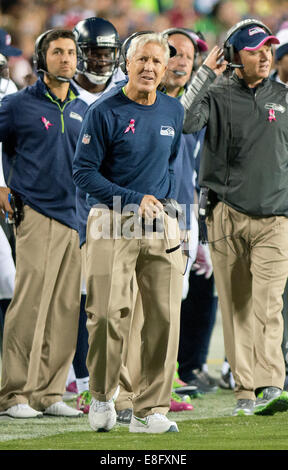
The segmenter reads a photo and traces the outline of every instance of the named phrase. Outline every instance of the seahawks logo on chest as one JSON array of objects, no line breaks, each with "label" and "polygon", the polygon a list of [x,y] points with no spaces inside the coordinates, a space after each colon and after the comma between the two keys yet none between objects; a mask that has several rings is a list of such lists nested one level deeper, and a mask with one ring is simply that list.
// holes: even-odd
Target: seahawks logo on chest
[{"label": "seahawks logo on chest", "polygon": [[172,137],[174,137],[175,133],[175,131],[173,127],[171,126],[166,126],[162,125],[160,131],[160,135]]},{"label": "seahawks logo on chest", "polygon": [[78,113],[71,111],[69,115],[70,118],[78,120],[81,122],[83,121],[82,115],[81,117]]},{"label": "seahawks logo on chest", "polygon": [[272,110],[277,111],[283,113],[286,111],[286,108],[283,106],[279,104],[273,103],[266,103],[264,107],[269,110],[270,109],[274,109]]}]

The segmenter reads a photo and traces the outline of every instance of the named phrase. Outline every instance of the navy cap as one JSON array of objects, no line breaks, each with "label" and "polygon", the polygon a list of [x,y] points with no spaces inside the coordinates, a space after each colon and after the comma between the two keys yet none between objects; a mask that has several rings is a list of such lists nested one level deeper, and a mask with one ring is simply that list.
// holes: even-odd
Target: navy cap
[{"label": "navy cap", "polygon": [[234,47],[236,51],[245,50],[249,51],[253,51],[258,49],[264,45],[268,40],[273,44],[279,44],[279,39],[275,36],[271,35],[262,27],[256,24],[254,26],[253,24],[246,27],[235,32],[231,37],[229,41]]},{"label": "navy cap", "polygon": [[21,50],[15,47],[11,46],[11,37],[9,33],[8,33],[4,30],[0,28],[0,53],[7,57],[12,56],[18,56],[22,54]]}]

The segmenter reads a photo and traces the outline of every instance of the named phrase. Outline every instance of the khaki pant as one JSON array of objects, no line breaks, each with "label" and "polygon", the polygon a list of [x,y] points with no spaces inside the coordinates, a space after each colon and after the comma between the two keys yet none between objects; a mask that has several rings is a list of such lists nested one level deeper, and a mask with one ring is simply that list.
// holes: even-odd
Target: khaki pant
[{"label": "khaki pant", "polygon": [[222,203],[218,203],[211,216],[207,218],[208,237],[210,244],[215,280],[223,319],[225,350],[236,384],[235,394],[237,398],[255,399],[255,390],[261,387],[272,386],[283,388],[285,373],[285,369],[281,345],[283,336],[282,297],[288,273],[288,219],[282,216],[265,218],[251,217],[241,213]]},{"label": "khaki pant", "polygon": [[[159,239],[154,236],[147,238],[95,238],[93,227],[96,215],[92,208],[88,219],[86,255],[87,281],[87,294],[86,309],[88,317],[87,326],[89,334],[89,348],[87,362],[90,379],[90,391],[96,399],[106,401],[112,397],[118,385],[123,356],[123,344],[128,339],[123,337],[121,322],[131,314],[134,305],[133,290],[131,284],[135,272],[143,306],[144,320],[140,342],[142,346],[141,361],[141,382],[139,386],[139,394],[133,400],[134,414],[140,417],[157,412],[165,413],[169,410],[171,390],[176,364],[178,349],[180,312],[183,278],[183,260],[180,248],[168,254],[165,250],[179,246],[179,231],[177,221],[169,218],[169,223],[176,225],[174,240],[167,236],[168,217],[165,216],[166,236]],[[113,211],[108,211],[107,216],[112,227]],[[120,223],[124,223],[128,219],[123,216]]]},{"label": "khaki pant", "polygon": [[81,260],[78,233],[64,225],[40,214],[26,205],[24,220],[17,229],[16,244],[16,274],[14,295],[5,318],[0,399],[0,409],[4,410],[18,403],[29,403],[32,407],[41,410],[62,399],[69,368],[75,352],[80,304],[81,272]]},{"label": "khaki pant", "polygon": [[[132,382],[129,371],[127,366],[128,356],[128,343],[130,336],[131,323],[134,310],[133,307],[131,314],[124,318],[123,318],[121,323],[122,333],[124,339],[123,343],[122,362],[121,370],[119,380],[120,391],[117,398],[115,402],[115,407],[117,411],[123,410],[128,408],[132,408],[132,401],[134,394],[132,387]],[[85,294],[86,292],[86,243],[81,246],[82,272],[82,278],[85,285]],[[136,278],[134,275],[131,285],[131,289],[132,297],[136,297],[138,290]],[[134,305],[134,300],[132,302]]]}]

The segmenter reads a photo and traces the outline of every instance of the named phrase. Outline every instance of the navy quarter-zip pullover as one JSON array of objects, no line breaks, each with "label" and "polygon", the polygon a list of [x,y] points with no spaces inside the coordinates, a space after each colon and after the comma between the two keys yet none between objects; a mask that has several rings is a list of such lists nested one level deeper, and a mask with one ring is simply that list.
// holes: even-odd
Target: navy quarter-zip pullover
[{"label": "navy quarter-zip pullover", "polygon": [[91,206],[97,203],[101,203],[113,208],[113,196],[120,196],[122,209],[129,204],[140,204],[144,194],[153,194],[156,198],[175,197],[175,184],[174,165],[179,149],[182,130],[184,110],[178,100],[157,92],[157,96],[154,104],[150,106],[141,105],[129,99],[120,88],[117,93],[91,105],[85,116],[78,142],[73,167],[74,179],[77,185],[89,195],[88,200]]},{"label": "navy quarter-zip pullover", "polygon": [[3,143],[3,166],[6,183],[9,187],[20,195],[24,203],[45,216],[52,218],[69,227],[77,230],[78,226],[76,218],[75,200],[76,188],[72,178],[72,162],[80,129],[87,105],[77,97],[78,93],[71,84],[66,99],[63,103],[50,92],[40,77],[35,84],[4,98],[0,107],[0,139]]}]

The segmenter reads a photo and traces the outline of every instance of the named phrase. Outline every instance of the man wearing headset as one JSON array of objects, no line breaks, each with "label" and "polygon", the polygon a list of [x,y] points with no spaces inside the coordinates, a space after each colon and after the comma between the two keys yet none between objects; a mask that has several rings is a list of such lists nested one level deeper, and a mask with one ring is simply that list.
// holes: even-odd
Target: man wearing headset
[{"label": "man wearing headset", "polygon": [[[140,35],[131,40],[127,55],[126,63],[129,78],[127,84],[91,106],[85,116],[74,159],[74,182],[86,192],[91,209],[88,220],[86,260],[87,266],[87,297],[86,308],[88,317],[89,347],[87,361],[92,399],[89,411],[89,424],[95,431],[112,429],[116,422],[116,413],[112,398],[118,386],[123,350],[123,335],[121,331],[121,323],[133,308],[130,286],[135,272],[142,299],[145,320],[141,334],[143,351],[142,358],[143,373],[140,394],[133,399],[133,416],[129,428],[130,432],[164,433],[178,431],[176,423],[169,421],[165,415],[169,409],[171,389],[176,362],[183,269],[183,262],[180,248],[179,227],[176,219],[165,214],[160,199],[174,197],[174,161],[178,154],[183,120],[183,108],[176,100],[156,91],[166,70],[170,52],[167,40],[158,33]],[[159,216],[163,222],[157,234],[154,229]],[[151,230],[147,232],[142,224],[149,217]]]},{"label": "man wearing headset", "polygon": [[[285,369],[281,345],[283,336],[282,297],[288,273],[288,214],[287,91],[286,87],[268,79],[272,62],[272,44],[277,44],[278,40],[264,24],[253,19],[243,21],[228,31],[224,45],[224,52],[215,45],[199,70],[182,100],[186,112],[184,132],[194,132],[207,125],[200,169],[200,185],[208,190],[208,200],[211,204],[205,208],[204,198],[200,203],[203,215],[210,208],[206,220],[214,273],[223,319],[225,349],[236,384],[235,391],[237,403],[232,415],[270,414],[288,409],[288,394],[283,389]],[[235,72],[227,76],[221,76],[227,66]]]},{"label": "man wearing headset", "polygon": [[[189,385],[195,386],[195,390],[192,394],[213,392],[217,390],[216,381],[205,371],[209,342],[214,324],[217,307],[217,300],[214,296],[214,279],[212,275],[212,268],[209,251],[209,247],[199,243],[198,224],[195,215],[194,205],[197,201],[196,189],[198,185],[197,178],[201,151],[205,130],[205,128],[194,134],[183,134],[182,139],[183,152],[182,157],[177,160],[175,169],[177,185],[178,202],[186,205],[186,223],[183,229],[187,231],[189,242],[189,260],[184,279],[183,299],[181,309],[180,339],[178,357],[178,372],[180,379]],[[177,54],[169,60],[168,69],[163,80],[166,93],[179,99],[190,82],[192,75],[197,69],[197,60],[199,56],[208,50],[208,44],[192,30],[177,28],[171,28],[161,33],[168,36],[170,44],[177,50]],[[196,264],[202,259],[201,265]]]},{"label": "man wearing headset", "polygon": [[[205,130],[193,134],[181,134],[181,156],[177,158],[175,167],[177,200],[181,204],[185,205],[186,211],[185,221],[180,221],[180,226],[186,241],[185,245],[189,254],[184,280],[180,327],[180,337],[178,357],[179,366],[178,371],[181,382],[181,389],[178,382],[173,384],[180,393],[172,392],[170,409],[174,411],[191,410],[191,404],[181,400],[180,396],[189,394],[193,397],[203,393],[216,391],[217,387],[213,378],[201,369],[206,363],[209,342],[215,318],[214,280],[211,279],[212,271],[211,262],[206,253],[210,248],[199,246],[198,222],[194,213],[196,178],[198,171],[200,152]],[[168,38],[169,44],[177,51],[175,55],[170,57],[167,70],[160,86],[161,90],[170,96],[180,99],[196,68],[197,60],[200,54],[208,50],[208,45],[194,31],[182,28],[170,28],[162,32],[163,36]],[[134,314],[130,348],[134,349],[132,355],[128,356],[129,366],[134,382],[139,372],[136,368],[137,361],[135,359],[141,348],[134,348],[137,337],[136,331],[140,329],[142,316],[141,309],[141,302],[138,295]],[[196,261],[194,265],[197,275],[190,271],[199,251],[206,252],[203,257],[207,267],[202,271],[204,263],[196,268]]]},{"label": "man wearing headset", "polygon": [[[1,413],[15,418],[35,418],[44,414],[58,416],[81,416],[82,412],[66,405],[62,400],[67,374],[75,351],[80,301],[81,273],[81,261],[77,228],[75,200],[75,186],[72,179],[72,161],[82,120],[88,105],[77,98],[77,90],[70,85],[70,80],[75,74],[77,58],[75,37],[71,31],[59,29],[43,33],[35,43],[35,65],[40,76],[35,84],[3,99],[0,110],[0,140],[6,153],[4,164],[4,173],[10,188],[0,188],[0,208],[2,216],[14,217],[16,225],[16,274],[14,295],[6,314],[4,330],[2,375],[1,379],[0,406]],[[11,205],[11,196],[17,201],[17,213]]]}]

